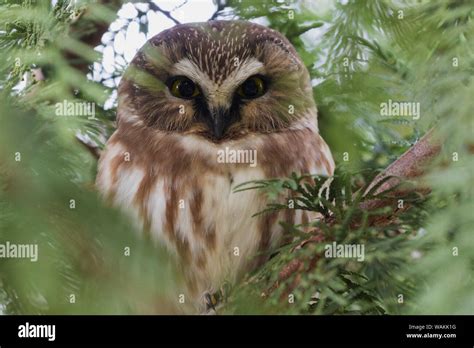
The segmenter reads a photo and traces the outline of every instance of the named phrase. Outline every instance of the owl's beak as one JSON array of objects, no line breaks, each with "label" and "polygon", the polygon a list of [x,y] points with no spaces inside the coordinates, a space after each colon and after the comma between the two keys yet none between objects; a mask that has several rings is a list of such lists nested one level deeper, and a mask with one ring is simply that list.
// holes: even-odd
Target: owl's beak
[{"label": "owl's beak", "polygon": [[216,111],[211,113],[212,120],[211,131],[213,136],[218,140],[222,138],[226,131],[232,123],[232,118],[228,109],[222,108],[218,108]]}]

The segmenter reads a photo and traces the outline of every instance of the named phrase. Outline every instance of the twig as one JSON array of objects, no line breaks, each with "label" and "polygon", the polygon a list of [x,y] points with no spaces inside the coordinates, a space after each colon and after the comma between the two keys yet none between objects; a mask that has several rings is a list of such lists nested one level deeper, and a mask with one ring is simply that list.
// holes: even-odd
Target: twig
[{"label": "twig", "polygon": [[226,1],[224,0],[218,0],[217,3],[217,8],[215,12],[212,15],[209,20],[213,20],[217,19],[217,17],[225,7],[226,5]]},{"label": "twig", "polygon": [[151,10],[156,11],[158,11],[165,15],[165,16],[171,20],[176,24],[181,24],[180,22],[171,15],[171,11],[168,11],[164,10],[155,3],[154,2],[150,2],[149,5]]},{"label": "twig", "polygon": [[301,27],[300,29],[292,33],[291,34],[292,37],[297,37],[305,33],[310,30],[318,28],[324,25],[324,23],[320,22],[316,22],[310,25]]},{"label": "twig", "polygon": [[175,11],[179,9],[188,3],[188,0],[187,0],[183,1],[183,2],[172,9],[171,12]]}]

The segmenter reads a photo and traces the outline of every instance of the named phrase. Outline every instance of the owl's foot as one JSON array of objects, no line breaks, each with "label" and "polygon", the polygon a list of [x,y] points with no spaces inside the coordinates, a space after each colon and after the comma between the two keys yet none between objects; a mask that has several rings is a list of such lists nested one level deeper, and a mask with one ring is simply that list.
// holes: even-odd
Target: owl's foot
[{"label": "owl's foot", "polygon": [[205,312],[205,314],[213,315],[217,314],[216,307],[218,303],[218,298],[217,293],[213,294],[206,292],[204,295],[205,303],[206,307]]},{"label": "owl's foot", "polygon": [[206,309],[205,310],[204,314],[209,314],[213,315],[214,314],[218,314],[218,310],[222,309],[226,301],[226,296],[225,294],[227,293],[224,287],[224,286],[218,290],[214,292],[205,292],[203,298],[204,296],[204,301]]}]

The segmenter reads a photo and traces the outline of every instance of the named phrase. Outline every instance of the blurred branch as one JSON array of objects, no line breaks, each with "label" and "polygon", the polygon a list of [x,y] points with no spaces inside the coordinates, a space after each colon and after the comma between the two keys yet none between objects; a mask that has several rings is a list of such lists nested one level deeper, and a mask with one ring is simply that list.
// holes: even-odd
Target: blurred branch
[{"label": "blurred branch", "polygon": [[77,136],[76,135],[76,140],[88,150],[97,160],[100,158],[101,152],[100,148],[93,142],[81,137]]},{"label": "blurred branch", "polygon": [[[70,37],[71,37],[92,48],[92,49],[100,44],[102,37],[107,31],[110,24],[108,20],[104,20],[104,18],[98,18],[91,7],[87,6],[75,21],[70,25]],[[91,62],[87,61],[76,54],[76,53],[66,50],[64,54],[70,65],[84,73],[88,72]],[[114,13],[116,14],[122,5],[122,0],[101,0],[97,6],[102,6],[102,9],[107,9],[109,13]]]}]

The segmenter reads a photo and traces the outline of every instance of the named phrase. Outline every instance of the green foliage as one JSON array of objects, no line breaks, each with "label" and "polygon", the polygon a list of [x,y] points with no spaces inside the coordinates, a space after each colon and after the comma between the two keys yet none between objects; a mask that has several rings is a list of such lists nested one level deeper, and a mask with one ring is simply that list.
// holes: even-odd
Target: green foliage
[{"label": "green foliage", "polygon": [[[84,73],[71,66],[64,49],[75,44],[67,34],[72,23],[71,16],[83,7],[60,0],[54,8],[44,7],[45,2],[1,5],[0,14],[2,58],[0,87],[0,243],[38,244],[39,261],[0,259],[0,311],[8,313],[55,314],[87,314],[152,313],[170,310],[167,301],[172,303],[180,285],[168,254],[142,239],[126,217],[116,211],[106,207],[93,189],[96,161],[75,138],[78,133],[102,145],[106,136],[112,128],[113,110],[103,110],[103,104],[110,90],[87,79]],[[64,101],[96,102],[96,116],[101,122],[83,117],[62,117],[56,113],[56,103]],[[80,53],[89,60],[96,56],[91,47]],[[36,68],[42,69],[46,79],[36,80],[33,75]],[[22,81],[26,84],[22,89],[12,88]],[[99,17],[102,11],[94,14]]]},{"label": "green foliage", "polygon": [[[309,70],[314,82],[314,96],[318,106],[320,132],[330,145],[339,168],[331,185],[330,198],[319,197],[319,188],[326,179],[292,177],[254,183],[236,189],[260,189],[268,193],[270,210],[287,208],[278,198],[283,191],[296,201],[296,208],[320,213],[331,223],[313,223],[312,228],[318,230],[328,242],[365,245],[366,256],[363,263],[348,259],[319,257],[318,262],[311,263],[315,256],[324,254],[325,243],[310,243],[295,249],[307,236],[302,226],[284,226],[295,238],[279,249],[263,267],[247,277],[244,284],[232,290],[223,312],[228,313],[303,313],[326,314],[361,313],[430,313],[474,313],[474,240],[471,229],[473,222],[473,97],[474,42],[473,5],[471,1],[355,1],[341,2],[229,0],[219,15],[253,20],[258,19],[285,34],[295,46]],[[115,109],[104,106],[117,87],[104,79],[92,81],[88,65],[99,62],[100,53],[81,40],[115,19],[120,3],[111,1],[109,7],[96,2],[59,0],[53,7],[50,1],[7,1],[0,2],[0,221],[0,241],[38,243],[42,261],[37,263],[14,260],[0,260],[0,310],[7,313],[152,313],[170,309],[164,303],[179,294],[180,283],[165,252],[142,240],[121,214],[103,205],[92,188],[97,162],[75,138],[79,135],[102,147],[113,129]],[[443,143],[443,153],[422,180],[433,190],[427,199],[413,194],[402,198],[411,208],[400,212],[389,224],[374,225],[371,220],[395,210],[394,206],[371,211],[360,209],[359,204],[373,197],[360,195],[378,172],[396,159],[433,126]],[[98,121],[82,117],[57,117],[54,106],[64,100],[95,102]],[[299,286],[291,290],[295,301],[289,305],[287,291],[296,276],[286,279],[263,300],[261,296],[278,278],[280,269],[296,258],[302,260],[307,272],[299,272]],[[419,119],[403,116],[381,116],[381,104],[390,100],[420,103],[421,112]],[[76,294],[76,304],[68,302],[71,293]],[[124,247],[131,247],[131,256],[124,256]],[[75,199],[76,209],[70,209],[70,199]],[[400,293],[405,301],[399,304]]]},{"label": "green foliage", "polygon": [[[395,198],[390,193],[400,188],[401,184],[383,192],[375,194],[381,185],[393,178],[389,176],[372,186],[362,173],[353,175],[343,169],[338,169],[332,179],[328,197],[320,192],[327,184],[327,178],[317,177],[300,177],[293,175],[290,179],[282,180],[257,181],[242,186],[237,190],[258,189],[267,194],[270,202],[267,209],[261,213],[288,209],[288,202],[294,202],[293,209],[317,212],[323,216],[322,220],[295,226],[282,225],[295,237],[291,243],[282,247],[276,255],[257,272],[251,276],[242,288],[237,291],[237,304],[240,296],[244,298],[254,297],[264,289],[272,289],[276,283],[278,288],[270,291],[265,307],[255,307],[265,313],[277,313],[282,310],[282,303],[286,303],[285,313],[304,314],[312,313],[319,314],[375,314],[402,313],[402,308],[397,301],[399,294],[404,294],[404,300],[410,299],[414,292],[416,278],[408,272],[416,262],[411,253],[426,249],[426,244],[420,242],[420,232],[428,214],[426,198],[415,193]],[[352,245],[364,248],[364,259],[333,257],[329,250],[335,241],[336,245]],[[279,272],[295,258],[304,263],[303,272],[295,272],[287,279],[280,279]],[[375,209],[361,209],[361,204],[374,200],[391,201],[391,205]],[[411,209],[398,213],[396,217],[389,218],[399,199],[403,199],[403,205],[410,205]],[[317,242],[307,242],[309,235],[302,230],[308,227],[317,235]],[[282,192],[290,192],[285,201],[278,203],[278,195]],[[300,284],[295,289],[292,285],[296,280]]]}]

